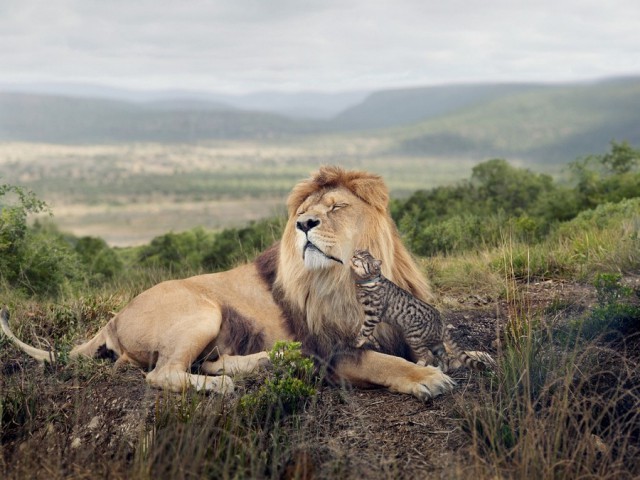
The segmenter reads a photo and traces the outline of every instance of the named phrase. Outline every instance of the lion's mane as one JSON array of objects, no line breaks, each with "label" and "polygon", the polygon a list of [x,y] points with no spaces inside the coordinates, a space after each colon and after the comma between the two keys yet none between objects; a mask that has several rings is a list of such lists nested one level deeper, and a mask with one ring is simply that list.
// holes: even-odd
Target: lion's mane
[{"label": "lion's mane", "polygon": [[[319,197],[325,192],[344,189],[365,203],[365,227],[357,231],[349,231],[348,235],[356,239],[357,247],[367,249],[383,261],[383,272],[386,277],[423,300],[430,301],[432,297],[430,288],[403,244],[388,210],[389,192],[380,176],[361,171],[347,171],[337,166],[325,166],[309,178],[295,186],[287,200],[288,220],[281,242],[257,260],[264,277],[270,282],[275,300],[281,307],[292,334],[303,342],[303,349],[330,364],[341,355],[358,355],[351,345],[363,321],[363,311],[356,298],[354,284],[348,265],[340,265],[322,270],[310,270],[305,267],[296,245],[296,211],[311,196]],[[381,329],[379,338],[385,352],[407,357],[407,349],[397,332]],[[356,223],[354,219],[343,228],[353,229]]]}]

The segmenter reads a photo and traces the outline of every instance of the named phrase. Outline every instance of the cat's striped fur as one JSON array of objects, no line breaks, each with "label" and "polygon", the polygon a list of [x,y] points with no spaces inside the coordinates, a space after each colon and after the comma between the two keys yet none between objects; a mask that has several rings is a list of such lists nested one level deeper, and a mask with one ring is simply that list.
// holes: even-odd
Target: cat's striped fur
[{"label": "cat's striped fur", "polygon": [[383,322],[397,326],[403,331],[406,341],[412,350],[418,365],[435,364],[445,372],[451,369],[447,351],[461,364],[477,369],[487,368],[484,362],[471,357],[457,346],[450,336],[437,309],[422,301],[384,277],[381,272],[381,262],[372,256],[368,251],[356,250],[351,260],[351,268],[355,279],[357,296],[364,309],[365,320],[355,344],[360,348],[367,340],[376,348],[381,348],[373,334],[377,324]]}]

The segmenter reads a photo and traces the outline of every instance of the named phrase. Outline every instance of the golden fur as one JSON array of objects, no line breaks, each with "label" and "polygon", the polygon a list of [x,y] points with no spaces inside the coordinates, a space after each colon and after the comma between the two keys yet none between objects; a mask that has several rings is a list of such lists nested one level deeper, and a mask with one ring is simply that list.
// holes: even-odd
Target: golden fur
[{"label": "golden fur", "polygon": [[[266,351],[278,340],[299,339],[307,352],[326,364],[335,379],[363,387],[380,386],[426,399],[451,389],[453,382],[436,367],[417,365],[398,356],[407,353],[401,337],[391,330],[379,331],[383,352],[355,349],[353,343],[364,317],[356,297],[348,261],[356,248],[367,249],[383,262],[385,276],[423,300],[431,300],[430,289],[402,243],[388,212],[388,190],[378,175],[328,166],[294,187],[287,202],[289,216],[282,240],[258,257],[255,262],[224,272],[161,283],[138,295],[92,339],[74,349],[70,355],[94,356],[105,351],[117,358],[117,363],[128,362],[151,369],[146,380],[153,386],[179,391],[190,385],[200,389],[225,392],[233,389],[233,381],[226,374],[252,370],[267,361]],[[44,362],[51,358],[51,353],[17,344],[30,355]],[[3,312],[2,329],[16,341],[8,328],[8,315]],[[191,373],[194,362],[198,362],[200,373]]]}]

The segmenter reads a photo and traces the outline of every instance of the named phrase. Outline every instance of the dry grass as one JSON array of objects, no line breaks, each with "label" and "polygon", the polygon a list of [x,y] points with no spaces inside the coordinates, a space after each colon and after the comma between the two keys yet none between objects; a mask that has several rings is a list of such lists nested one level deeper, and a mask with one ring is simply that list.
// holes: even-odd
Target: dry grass
[{"label": "dry grass", "polygon": [[[473,460],[457,468],[466,475],[470,473],[481,478],[636,478],[640,471],[640,376],[637,369],[640,358],[640,333],[636,319],[622,332],[612,335],[603,324],[600,336],[589,342],[576,333],[567,335],[567,322],[576,325],[576,318],[544,314],[532,305],[528,292],[529,280],[519,281],[522,276],[514,261],[514,246],[506,243],[502,248],[505,317],[499,340],[499,366],[495,374],[483,379],[476,403],[459,402],[458,406],[472,440],[468,448]],[[611,252],[614,258],[627,253],[624,245],[621,252]]]}]

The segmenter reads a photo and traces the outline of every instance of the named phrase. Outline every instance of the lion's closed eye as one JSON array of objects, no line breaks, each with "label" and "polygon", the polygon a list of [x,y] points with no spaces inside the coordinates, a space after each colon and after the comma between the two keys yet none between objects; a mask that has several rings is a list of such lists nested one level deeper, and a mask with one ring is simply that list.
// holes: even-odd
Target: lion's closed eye
[{"label": "lion's closed eye", "polygon": [[330,210],[330,212],[334,212],[340,209],[342,209],[349,206],[345,203],[336,203],[334,204],[333,204]]}]

